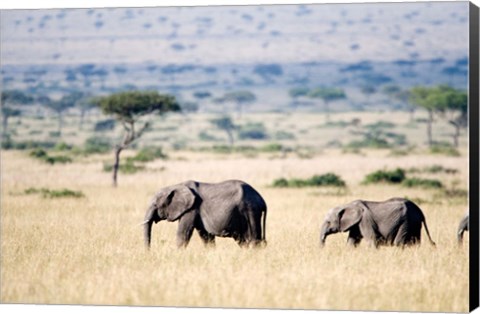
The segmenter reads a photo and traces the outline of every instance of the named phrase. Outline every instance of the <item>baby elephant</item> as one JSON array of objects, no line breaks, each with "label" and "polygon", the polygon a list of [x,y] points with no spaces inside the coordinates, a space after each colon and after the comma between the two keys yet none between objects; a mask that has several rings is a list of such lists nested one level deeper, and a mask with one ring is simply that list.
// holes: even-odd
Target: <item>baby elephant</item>
[{"label": "baby elephant", "polygon": [[372,245],[376,247],[379,245],[394,245],[401,246],[420,243],[421,233],[421,227],[423,222],[427,234],[431,244],[435,245],[430,236],[424,216],[420,208],[413,202],[403,198],[393,198],[382,202],[375,202],[371,201],[357,200],[347,204],[333,208],[328,212],[321,228],[320,241],[322,246],[324,246],[327,235],[339,232],[349,232],[348,239],[348,244],[355,246],[359,244],[363,237]]},{"label": "baby elephant", "polygon": [[[232,237],[240,246],[257,245],[265,242],[265,228],[267,209],[265,201],[255,189],[245,182],[234,180],[230,180],[215,184],[189,181],[161,189],[153,198],[145,216],[144,225],[145,246],[150,247],[152,224],[163,220],[172,221],[178,221],[177,240],[177,247],[186,247],[190,239],[195,228],[205,244],[214,244],[215,236],[224,237]],[[263,216],[263,229],[262,226],[262,214]]]},{"label": "baby elephant", "polygon": [[460,222],[459,226],[458,227],[457,236],[458,244],[460,244],[461,245],[463,241],[463,236],[464,232],[469,230],[469,216],[468,212],[467,212]]}]

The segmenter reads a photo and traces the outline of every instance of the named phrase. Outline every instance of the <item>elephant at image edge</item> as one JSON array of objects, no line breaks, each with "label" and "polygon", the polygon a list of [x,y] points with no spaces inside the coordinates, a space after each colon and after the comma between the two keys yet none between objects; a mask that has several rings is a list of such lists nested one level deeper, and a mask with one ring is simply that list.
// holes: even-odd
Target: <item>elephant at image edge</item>
[{"label": "elephant at image edge", "polygon": [[[150,247],[152,224],[164,220],[172,222],[178,220],[177,247],[186,247],[195,228],[205,244],[215,244],[215,236],[224,237],[232,237],[241,246],[255,245],[266,243],[265,230],[267,207],[265,201],[257,191],[247,183],[236,180],[230,180],[215,184],[190,181],[163,188],[154,196],[145,216],[144,225],[144,235],[146,247]],[[262,226],[262,214],[263,216],[263,229]]]},{"label": "elephant at image edge", "polygon": [[424,215],[419,207],[413,202],[403,198],[394,198],[380,202],[357,200],[347,204],[333,208],[328,212],[321,228],[320,241],[322,247],[325,243],[326,237],[330,234],[349,231],[347,243],[356,247],[364,237],[370,244],[378,248],[378,245],[394,245],[401,246],[420,243],[422,222],[424,224],[425,230],[432,245],[435,245],[430,236]]},{"label": "elephant at image edge", "polygon": [[462,244],[463,240],[463,235],[465,231],[469,231],[469,216],[468,212],[467,212],[460,222],[457,231],[457,240],[459,244]]}]

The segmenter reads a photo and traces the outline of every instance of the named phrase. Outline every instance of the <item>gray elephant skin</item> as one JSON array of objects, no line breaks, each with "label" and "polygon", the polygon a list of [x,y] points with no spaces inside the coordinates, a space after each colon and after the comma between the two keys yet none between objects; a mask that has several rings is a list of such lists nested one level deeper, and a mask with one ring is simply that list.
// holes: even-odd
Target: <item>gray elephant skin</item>
[{"label": "gray elephant skin", "polygon": [[467,213],[462,219],[459,224],[457,232],[457,240],[459,244],[462,244],[463,242],[463,236],[465,231],[469,231],[469,214]]},{"label": "gray elephant skin", "polygon": [[392,198],[385,201],[378,202],[361,200],[357,200],[347,204],[333,208],[328,212],[321,228],[320,237],[320,244],[323,246],[328,235],[340,232],[349,232],[347,243],[353,246],[357,246],[363,238],[372,246],[377,247],[380,245],[391,245],[402,246],[420,243],[422,222],[431,244],[435,245],[430,236],[424,215],[419,207],[413,202],[403,198]]},{"label": "gray elephant skin", "polygon": [[195,228],[206,245],[214,245],[216,236],[221,237],[231,237],[242,247],[251,245],[255,246],[266,243],[265,234],[265,229],[267,209],[266,203],[259,193],[251,186],[244,182],[236,180],[229,180],[218,183],[205,183],[193,181],[188,181],[161,189],[153,198],[145,216],[144,225],[144,238],[146,246],[150,248],[152,224],[164,220],[172,222],[178,220],[177,241],[177,247],[186,247],[191,239],[192,234]]}]

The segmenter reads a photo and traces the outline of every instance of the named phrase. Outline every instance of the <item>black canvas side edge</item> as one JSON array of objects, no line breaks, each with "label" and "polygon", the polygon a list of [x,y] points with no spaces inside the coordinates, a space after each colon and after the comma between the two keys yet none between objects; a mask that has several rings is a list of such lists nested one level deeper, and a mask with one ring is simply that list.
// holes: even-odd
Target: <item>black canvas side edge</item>
[{"label": "black canvas side edge", "polygon": [[479,124],[479,8],[470,1],[469,8],[469,107],[469,165],[470,169],[469,188],[469,231],[470,235],[469,258],[469,282],[469,310],[472,311],[479,306],[479,207]]}]

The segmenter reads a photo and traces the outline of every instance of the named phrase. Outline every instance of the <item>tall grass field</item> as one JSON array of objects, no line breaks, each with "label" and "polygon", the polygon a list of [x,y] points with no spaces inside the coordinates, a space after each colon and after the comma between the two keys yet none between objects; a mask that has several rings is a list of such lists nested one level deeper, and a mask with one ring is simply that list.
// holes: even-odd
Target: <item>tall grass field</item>
[{"label": "tall grass field", "polygon": [[[111,186],[111,173],[103,170],[104,163],[112,162],[113,154],[72,155],[72,162],[51,164],[30,155],[28,150],[3,150],[1,156],[1,303],[20,303],[114,305],[300,309],[468,312],[469,262],[467,233],[462,246],[457,245],[456,229],[468,205],[468,159],[466,139],[462,137],[458,155],[433,154],[423,149],[413,150],[405,154],[394,154],[388,149],[366,149],[347,151],[328,143],[330,139],[349,142],[344,128],[325,130],[314,125],[314,120],[295,118],[279,115],[272,117],[247,116],[242,119],[265,120],[268,128],[281,125],[302,140],[321,143],[322,147],[306,154],[293,151],[270,151],[221,153],[198,149],[164,149],[169,158],[147,162],[143,170],[130,174],[120,173],[118,188]],[[177,250],[175,240],[177,223],[160,222],[153,226],[152,247],[148,252],[144,247],[142,222],[150,199],[159,188],[191,179],[203,182],[218,182],[228,179],[238,179],[248,182],[263,196],[268,206],[266,229],[267,247],[254,249],[241,249],[232,238],[216,238],[215,248],[205,247],[195,232],[187,249]],[[347,233],[330,235],[324,248],[319,248],[320,226],[329,208],[357,199],[384,200],[394,196],[410,198],[422,208],[436,248],[429,244],[422,227],[422,245],[404,248],[390,247],[371,248],[363,242],[356,248],[346,247]],[[405,169],[408,176],[439,180],[443,187],[435,188],[384,183],[363,184],[366,176],[376,170]],[[346,187],[275,187],[271,184],[278,178],[306,178],[332,172],[345,180]],[[176,124],[185,138],[197,133],[202,117],[190,117],[195,123],[175,123],[174,119],[155,124],[154,129]],[[405,125],[405,133],[411,142],[425,142],[422,124],[417,130]],[[361,121],[387,120],[389,115],[375,116],[366,112]],[[146,133],[145,140],[152,144],[158,141],[153,133]],[[87,135],[78,133],[70,142],[82,142]],[[137,153],[134,149],[123,152],[122,160]],[[24,119],[21,124],[31,123],[31,130],[37,122]],[[225,136],[220,132],[211,131],[217,137]],[[440,171],[426,171],[434,165]],[[406,123],[409,114],[400,117]],[[62,193],[66,189],[77,193]],[[437,138],[445,135],[435,132]]]}]

